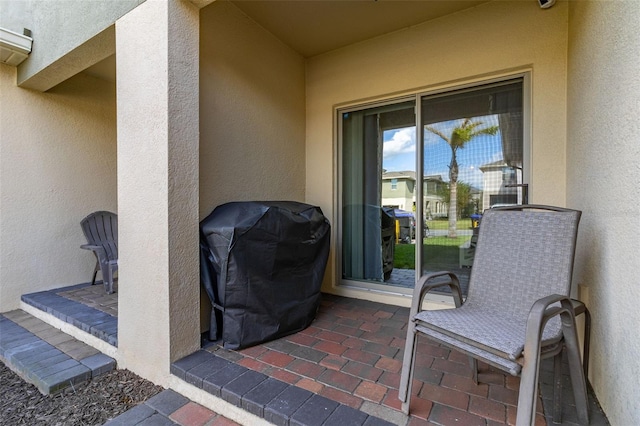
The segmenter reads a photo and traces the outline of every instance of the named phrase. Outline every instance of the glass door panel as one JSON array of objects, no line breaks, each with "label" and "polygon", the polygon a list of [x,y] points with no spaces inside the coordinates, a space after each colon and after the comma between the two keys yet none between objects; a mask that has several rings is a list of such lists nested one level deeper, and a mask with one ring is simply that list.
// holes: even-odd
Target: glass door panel
[{"label": "glass door panel", "polygon": [[408,294],[416,283],[416,266],[422,275],[435,271],[450,270],[459,274],[465,295],[473,262],[478,232],[484,210],[498,205],[524,203],[527,196],[527,178],[524,144],[524,77],[446,92],[423,94],[372,106],[338,110],[340,142],[339,154],[340,206],[340,258],[342,283],[383,290],[391,286]]},{"label": "glass door panel", "polygon": [[425,226],[422,247],[422,274],[445,269],[458,273],[465,294],[473,262],[475,245],[483,211],[497,205],[523,203],[523,82],[521,78],[477,87],[430,95],[421,97],[421,125],[423,141],[422,175],[423,183],[422,219]]},{"label": "glass door panel", "polygon": [[[354,111],[340,112],[341,126],[341,191],[342,219],[341,223],[342,239],[342,280],[366,282],[375,284],[413,287],[415,280],[415,245],[416,155],[415,98],[412,99]],[[402,260],[397,260],[398,256],[402,256]]]}]

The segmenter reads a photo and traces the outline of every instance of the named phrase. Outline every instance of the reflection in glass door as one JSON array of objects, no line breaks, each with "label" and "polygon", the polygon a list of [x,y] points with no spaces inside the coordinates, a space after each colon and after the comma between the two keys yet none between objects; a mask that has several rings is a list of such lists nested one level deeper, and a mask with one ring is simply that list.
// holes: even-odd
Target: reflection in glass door
[{"label": "reflection in glass door", "polygon": [[341,112],[342,160],[342,276],[344,280],[413,287],[415,280],[415,244],[416,156],[415,97],[408,100],[355,111]]},{"label": "reflection in glass door", "polygon": [[523,143],[523,79],[518,79],[439,94],[422,96],[421,102],[421,126],[423,130],[423,163],[422,167],[423,191],[422,215],[429,230],[429,237],[424,239],[421,252],[423,275],[433,271],[448,270],[458,273],[465,294],[473,262],[474,252],[483,211],[498,205],[523,203],[520,189],[523,183],[524,156]]},{"label": "reflection in glass door", "polygon": [[484,210],[497,205],[523,203],[527,163],[524,153],[524,126],[523,77],[464,89],[418,95],[363,108],[339,110],[340,155],[340,200],[342,213],[340,223],[342,283],[382,289],[405,287],[408,294],[416,282],[416,266],[420,276],[435,271],[448,270],[458,273],[465,292],[473,262],[475,245]]}]

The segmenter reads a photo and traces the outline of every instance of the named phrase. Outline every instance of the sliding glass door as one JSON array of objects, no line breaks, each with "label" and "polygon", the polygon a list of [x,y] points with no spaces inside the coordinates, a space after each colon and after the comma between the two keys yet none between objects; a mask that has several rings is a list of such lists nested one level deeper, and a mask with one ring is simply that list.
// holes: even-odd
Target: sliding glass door
[{"label": "sliding glass door", "polygon": [[523,78],[511,80],[451,91],[421,96],[422,162],[423,195],[422,214],[424,221],[429,228],[429,238],[423,239],[421,252],[423,273],[444,270],[450,270],[458,273],[465,295],[473,262],[477,238],[483,211],[497,205],[522,203],[525,189],[523,185],[524,167],[523,118]]},{"label": "sliding glass door", "polygon": [[483,211],[497,205],[522,203],[527,195],[527,160],[524,147],[525,105],[524,76],[512,79],[440,92],[423,93],[384,103],[346,109],[338,111],[340,145],[339,154],[340,208],[340,255],[342,283],[382,289],[393,287],[394,291],[409,292],[416,280],[416,276],[438,270],[451,270],[457,272],[465,286],[473,264],[474,247]]},{"label": "sliding glass door", "polygon": [[[389,281],[394,265],[396,238],[399,234],[396,230],[396,211],[412,211],[415,197],[415,99],[375,107],[341,113],[342,148],[342,277],[347,280],[366,281],[381,283]],[[392,163],[403,169],[404,174],[411,174],[409,178],[396,177],[392,179],[387,177],[387,167]],[[400,166],[400,155],[405,163]]]}]

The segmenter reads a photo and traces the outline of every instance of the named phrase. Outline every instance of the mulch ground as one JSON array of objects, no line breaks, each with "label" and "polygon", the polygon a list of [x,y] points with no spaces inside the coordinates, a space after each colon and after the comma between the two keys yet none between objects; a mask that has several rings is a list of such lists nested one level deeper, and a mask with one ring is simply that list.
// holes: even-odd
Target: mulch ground
[{"label": "mulch ground", "polygon": [[0,361],[0,425],[100,425],[162,391],[162,387],[155,385],[127,370],[116,370],[102,375],[84,384],[69,388],[55,395],[42,395],[36,387],[26,382],[2,363]]}]

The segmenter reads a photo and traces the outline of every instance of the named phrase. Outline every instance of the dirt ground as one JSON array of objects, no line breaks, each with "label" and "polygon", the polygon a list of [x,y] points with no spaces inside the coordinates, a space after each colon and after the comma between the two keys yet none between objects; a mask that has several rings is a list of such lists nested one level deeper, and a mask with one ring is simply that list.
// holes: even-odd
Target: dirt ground
[{"label": "dirt ground", "polygon": [[0,425],[45,425],[49,426],[60,425],[100,425],[153,396],[164,389],[126,370],[116,370],[98,377],[84,384],[67,389],[55,395],[42,395],[36,387],[26,382],[2,363],[0,363]]}]

